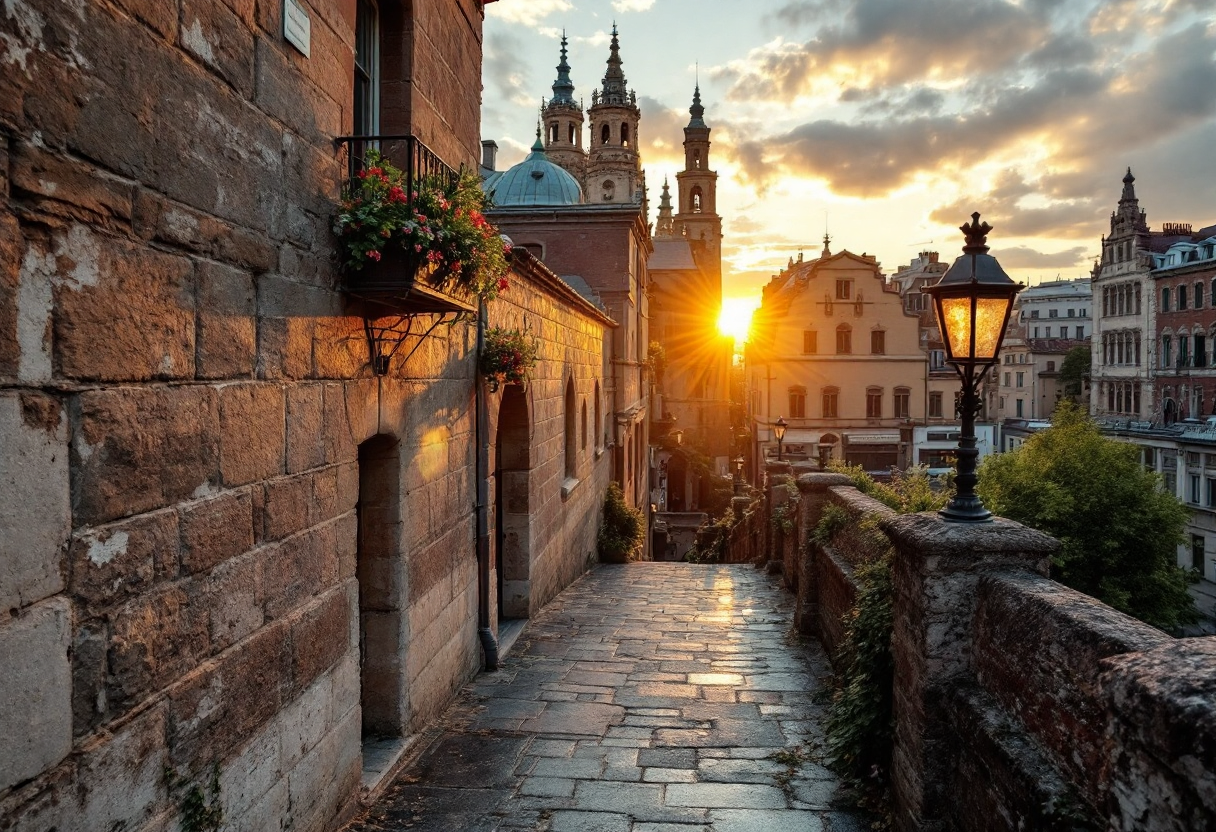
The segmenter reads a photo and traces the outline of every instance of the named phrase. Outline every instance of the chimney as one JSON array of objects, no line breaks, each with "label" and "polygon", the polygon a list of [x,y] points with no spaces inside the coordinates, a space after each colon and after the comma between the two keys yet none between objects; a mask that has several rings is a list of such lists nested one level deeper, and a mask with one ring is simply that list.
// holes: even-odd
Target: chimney
[{"label": "chimney", "polygon": [[498,150],[498,146],[496,142],[492,140],[482,140],[482,159],[481,166],[486,169],[492,172],[496,170],[496,157]]}]

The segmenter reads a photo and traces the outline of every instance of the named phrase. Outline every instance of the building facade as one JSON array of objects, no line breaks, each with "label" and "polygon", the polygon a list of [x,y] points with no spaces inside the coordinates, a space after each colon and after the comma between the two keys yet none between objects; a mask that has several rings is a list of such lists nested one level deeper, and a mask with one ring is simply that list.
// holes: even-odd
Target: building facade
[{"label": "building facade", "polygon": [[[607,407],[613,320],[523,251],[514,256],[509,290],[483,313],[490,325],[527,326],[542,339],[531,383],[491,394],[476,376],[477,325],[401,304],[375,309],[344,287],[331,230],[352,135],[413,135],[450,169],[477,161],[483,3],[471,0],[398,4],[302,2],[310,35],[285,39],[281,4],[192,3],[184,20],[175,4],[38,4],[36,27],[0,17],[0,34],[25,57],[0,74],[0,491],[0,649],[6,665],[0,698],[0,818],[11,829],[178,829],[184,791],[217,770],[226,829],[337,829],[414,733],[441,712],[489,653],[500,616],[527,615],[588,566],[610,467],[592,418]],[[371,360],[387,338],[400,349]]]},{"label": "building facade", "polygon": [[[1153,331],[1158,349],[1158,364],[1153,370],[1155,400],[1161,402],[1161,420],[1165,425],[1186,418],[1203,418],[1216,413],[1216,354],[1212,351],[1216,340],[1216,306],[1212,292],[1216,285],[1216,225],[1201,230],[1173,243],[1166,251],[1152,254],[1151,282],[1158,310]],[[1189,226],[1176,226],[1172,230],[1190,232]]]},{"label": "building facade", "polygon": [[889,472],[891,467],[906,468],[912,458],[910,428],[914,417],[926,413],[926,355],[921,346],[919,314],[907,310],[896,286],[886,281],[874,256],[845,251],[832,255],[827,240],[820,258],[797,263],[773,279],[765,289],[762,304],[754,316],[746,356],[750,411],[758,458],[776,457],[779,449],[771,427],[781,417],[788,425],[782,450],[794,459],[840,458],[871,471]]}]

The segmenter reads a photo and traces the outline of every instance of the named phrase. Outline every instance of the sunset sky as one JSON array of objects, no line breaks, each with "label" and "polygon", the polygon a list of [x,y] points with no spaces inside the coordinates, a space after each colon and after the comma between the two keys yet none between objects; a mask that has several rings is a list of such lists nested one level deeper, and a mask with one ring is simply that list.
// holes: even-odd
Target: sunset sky
[{"label": "sunset sky", "polygon": [[817,257],[826,224],[834,249],[876,254],[888,275],[926,247],[952,259],[962,248],[958,226],[976,209],[993,225],[992,250],[1015,279],[1029,281],[1086,276],[1119,196],[1126,166],[1133,167],[1138,197],[1153,229],[1166,222],[1216,223],[1216,11],[1212,0],[1022,0],[501,0],[487,6],[482,134],[500,145],[499,168],[519,162],[533,140],[540,98],[551,95],[562,29],[568,33],[575,95],[586,101],[602,79],[613,20],[619,26],[623,70],[642,107],[641,146],[654,214],[661,182],[682,167],[682,132],[698,71],[713,147],[710,164],[719,172],[718,208],[724,222],[724,295],[751,299],[800,247]]}]

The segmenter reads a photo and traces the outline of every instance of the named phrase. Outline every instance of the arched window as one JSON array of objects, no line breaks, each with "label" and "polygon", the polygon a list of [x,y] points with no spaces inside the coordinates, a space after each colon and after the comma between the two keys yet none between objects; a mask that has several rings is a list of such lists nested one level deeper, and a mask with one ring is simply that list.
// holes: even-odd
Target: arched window
[{"label": "arched window", "polygon": [[851,339],[851,326],[847,324],[842,324],[837,327],[836,336],[836,354],[845,355],[851,354],[852,350]]},{"label": "arched window", "polygon": [[575,388],[572,376],[568,381],[566,386],[564,406],[565,438],[565,477],[574,478],[577,472],[577,441],[575,417],[576,409]]},{"label": "arched window", "polygon": [[792,418],[805,418],[806,392],[805,387],[797,386],[789,387],[789,413]]},{"label": "arched window", "polygon": [[574,145],[576,141],[576,127],[571,123],[568,127],[569,144]]},{"label": "arched window", "polygon": [[606,179],[602,184],[602,197],[603,201],[610,201],[614,198],[615,192],[615,182],[610,179]]},{"label": "arched window", "polygon": [[580,450],[585,450],[587,443],[587,405],[585,400],[581,403],[580,416]]},{"label": "arched window", "polygon": [[621,134],[621,147],[630,147],[629,125],[623,123],[621,126],[620,136]]},{"label": "arched window", "polygon": [[694,213],[699,213],[703,211],[702,200],[702,190],[699,186],[695,186],[690,192],[691,212]]},{"label": "arched window", "polygon": [[547,131],[547,144],[555,144],[558,140],[558,125],[555,123],[549,125]]},{"label": "arched window", "polygon": [[1141,314],[1141,286],[1137,283],[1134,287],[1134,310],[1135,314]]},{"label": "arched window", "polygon": [[692,154],[692,169],[700,169],[701,165],[701,158],[699,150],[694,150]]},{"label": "arched window", "polygon": [[[594,398],[593,402],[594,410],[594,429],[600,432],[603,421],[602,416],[601,394],[599,381],[596,379],[594,387]],[[603,435],[597,435],[596,440],[597,447],[604,447],[607,432],[605,425]]]},{"label": "arched window", "polygon": [[606,146],[609,142],[610,138],[610,126],[607,124],[603,124],[601,131],[601,144]]}]

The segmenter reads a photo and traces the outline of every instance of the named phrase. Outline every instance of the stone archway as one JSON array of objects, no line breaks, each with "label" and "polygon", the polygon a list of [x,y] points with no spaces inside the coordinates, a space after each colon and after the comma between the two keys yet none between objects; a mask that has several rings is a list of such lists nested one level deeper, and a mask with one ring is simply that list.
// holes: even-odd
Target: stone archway
[{"label": "stone archway", "polygon": [[530,470],[531,428],[527,398],[524,388],[517,384],[505,385],[499,410],[495,449],[496,468],[494,472],[495,542],[494,563],[497,573],[498,611],[500,619],[527,618],[530,610],[530,565],[531,543]]}]

